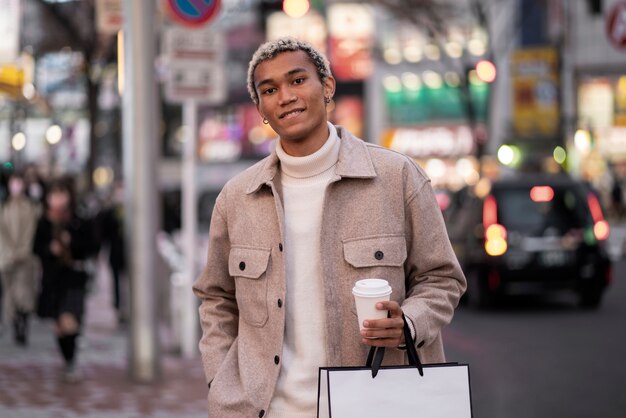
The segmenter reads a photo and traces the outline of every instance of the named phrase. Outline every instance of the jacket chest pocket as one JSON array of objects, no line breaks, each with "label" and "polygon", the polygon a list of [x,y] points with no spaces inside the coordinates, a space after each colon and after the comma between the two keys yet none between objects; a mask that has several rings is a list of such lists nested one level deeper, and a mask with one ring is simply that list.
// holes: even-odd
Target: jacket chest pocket
[{"label": "jacket chest pocket", "polygon": [[394,236],[378,236],[352,239],[343,241],[344,255],[345,259],[351,266],[356,268],[379,267],[402,267],[407,256],[406,244],[404,236]]},{"label": "jacket chest pocket", "polygon": [[[391,299],[399,301],[403,299],[405,290],[404,277],[404,263],[407,257],[406,241],[404,235],[382,235],[344,240],[343,244],[344,258],[349,266],[348,280],[344,282],[345,287],[344,292],[351,295],[351,291],[356,281],[368,278],[381,278],[387,280],[392,288],[392,294]],[[356,316],[356,309],[353,302],[352,311]]]},{"label": "jacket chest pocket", "polygon": [[252,326],[261,327],[267,322],[268,316],[267,296],[268,286],[268,270],[270,250],[257,248],[232,248],[229,255],[229,274],[234,278],[236,287],[236,295],[239,312],[243,320]]}]

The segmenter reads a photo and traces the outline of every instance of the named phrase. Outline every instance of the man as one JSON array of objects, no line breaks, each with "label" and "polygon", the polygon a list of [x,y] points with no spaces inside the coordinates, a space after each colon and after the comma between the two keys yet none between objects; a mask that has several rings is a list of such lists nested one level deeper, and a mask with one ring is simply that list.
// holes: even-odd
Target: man
[{"label": "man", "polygon": [[[427,176],[412,160],[400,154],[359,140],[343,128],[328,124],[326,108],[335,93],[335,82],[326,59],[308,44],[287,38],[264,44],[255,52],[248,69],[248,90],[262,118],[279,134],[275,152],[227,183],[217,199],[211,223],[207,265],[194,285],[194,293],[201,299],[200,316],[203,332],[199,347],[209,387],[208,404],[210,417],[316,417],[318,366],[364,366],[369,346],[389,346],[385,359],[389,364],[404,364],[403,313],[407,319],[415,344],[424,363],[445,361],[440,331],[448,323],[467,284],[449,242],[441,215]],[[364,321],[366,329],[360,333],[351,289],[357,280],[375,277],[387,279],[393,289],[391,300],[376,307],[390,312],[388,319]]]}]

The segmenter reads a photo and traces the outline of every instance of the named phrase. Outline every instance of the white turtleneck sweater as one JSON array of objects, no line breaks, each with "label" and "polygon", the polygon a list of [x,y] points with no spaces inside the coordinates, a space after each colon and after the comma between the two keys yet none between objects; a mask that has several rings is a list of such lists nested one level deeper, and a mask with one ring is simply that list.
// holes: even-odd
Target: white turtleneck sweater
[{"label": "white turtleneck sweater", "polygon": [[325,319],[323,280],[321,268],[320,236],[323,205],[326,187],[334,174],[339,152],[340,142],[335,127],[329,123],[329,138],[319,150],[308,156],[296,157],[286,154],[278,141],[276,152],[280,162],[280,176],[285,219],[285,235],[284,239],[287,288],[285,301],[286,317],[285,334],[280,373],[272,402],[268,411],[268,418],[316,418],[318,368],[327,364],[325,346]]}]

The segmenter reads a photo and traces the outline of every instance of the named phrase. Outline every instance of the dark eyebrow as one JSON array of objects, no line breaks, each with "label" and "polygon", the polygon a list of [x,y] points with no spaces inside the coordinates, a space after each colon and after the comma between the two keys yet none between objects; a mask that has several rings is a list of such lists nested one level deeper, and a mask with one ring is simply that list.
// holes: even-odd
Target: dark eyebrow
[{"label": "dark eyebrow", "polygon": [[[301,72],[307,72],[307,69],[302,67],[298,67],[291,70],[284,75],[288,77]],[[271,79],[264,79],[256,84],[256,88],[259,88],[261,85],[266,84],[272,83],[274,81]]]}]

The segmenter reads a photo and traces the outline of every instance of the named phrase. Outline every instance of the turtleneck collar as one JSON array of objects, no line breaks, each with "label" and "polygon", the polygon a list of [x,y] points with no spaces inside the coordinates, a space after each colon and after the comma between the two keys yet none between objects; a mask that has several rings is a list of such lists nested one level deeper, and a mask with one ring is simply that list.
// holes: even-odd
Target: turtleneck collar
[{"label": "turtleneck collar", "polygon": [[327,122],[329,129],[329,136],[327,140],[321,148],[312,154],[301,157],[296,157],[286,154],[281,145],[280,140],[276,143],[276,154],[280,161],[280,167],[282,172],[286,175],[293,178],[300,179],[309,178],[321,174],[328,170],[336,164],[338,160],[340,145],[340,140],[337,134],[336,128],[331,123]]}]

